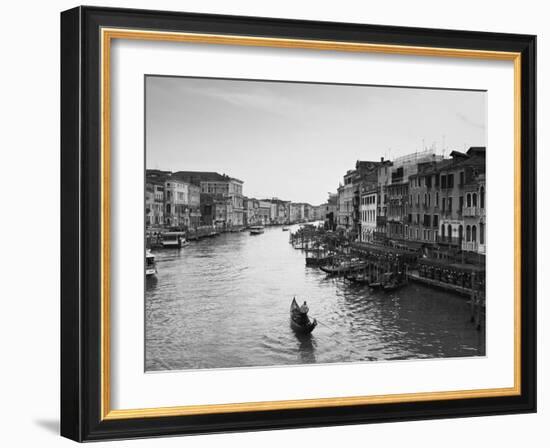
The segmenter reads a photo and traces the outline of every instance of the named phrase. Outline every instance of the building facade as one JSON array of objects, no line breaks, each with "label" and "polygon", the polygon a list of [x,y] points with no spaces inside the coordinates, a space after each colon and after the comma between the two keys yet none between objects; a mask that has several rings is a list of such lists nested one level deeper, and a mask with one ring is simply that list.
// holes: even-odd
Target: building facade
[{"label": "building facade", "polygon": [[377,187],[369,188],[363,187],[361,195],[360,204],[361,226],[360,241],[365,242],[370,242],[374,241],[374,235],[377,225],[378,189]]}]

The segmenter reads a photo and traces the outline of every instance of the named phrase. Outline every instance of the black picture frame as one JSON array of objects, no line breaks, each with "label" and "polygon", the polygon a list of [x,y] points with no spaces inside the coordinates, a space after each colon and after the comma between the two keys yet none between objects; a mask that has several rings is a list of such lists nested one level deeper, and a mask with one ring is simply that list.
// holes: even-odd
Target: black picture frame
[{"label": "black picture frame", "polygon": [[[78,7],[61,13],[61,359],[61,435],[79,441],[305,427],[535,412],[536,404],[536,154],[536,36],[527,35],[291,20],[93,7]],[[101,205],[100,100],[101,96],[100,31],[101,27],[191,32],[230,35],[385,44],[412,46],[515,52],[521,53],[521,347],[521,394],[514,396],[280,410],[105,420],[101,418]]]}]

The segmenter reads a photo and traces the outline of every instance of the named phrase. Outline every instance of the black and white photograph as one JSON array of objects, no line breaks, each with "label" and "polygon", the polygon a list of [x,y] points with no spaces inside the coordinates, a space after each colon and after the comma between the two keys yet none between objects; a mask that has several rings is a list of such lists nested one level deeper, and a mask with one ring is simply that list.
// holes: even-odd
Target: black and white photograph
[{"label": "black and white photograph", "polygon": [[145,242],[145,371],[159,371],[404,360],[485,356],[486,158],[486,91],[159,76],[145,76]]}]

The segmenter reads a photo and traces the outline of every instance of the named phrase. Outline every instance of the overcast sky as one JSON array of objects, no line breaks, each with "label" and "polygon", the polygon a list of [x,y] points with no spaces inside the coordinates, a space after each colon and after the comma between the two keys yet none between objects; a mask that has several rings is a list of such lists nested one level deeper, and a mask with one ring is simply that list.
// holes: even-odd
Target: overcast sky
[{"label": "overcast sky", "polygon": [[186,170],[215,171],[244,180],[243,193],[251,197],[273,197],[316,205],[325,202],[329,191],[335,192],[346,170],[354,168],[356,160],[376,160],[392,158],[420,151],[425,147],[434,147],[437,154],[454,150],[465,151],[469,146],[486,146],[486,93],[482,92],[383,87],[224,80],[194,78],[146,77],[146,167],[173,171]]}]

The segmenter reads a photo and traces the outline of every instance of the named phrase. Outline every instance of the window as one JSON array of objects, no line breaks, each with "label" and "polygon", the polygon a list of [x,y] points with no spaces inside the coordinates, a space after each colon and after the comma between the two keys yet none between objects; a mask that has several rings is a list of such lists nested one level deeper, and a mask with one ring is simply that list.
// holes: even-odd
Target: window
[{"label": "window", "polygon": [[451,241],[452,239],[452,226],[450,224],[447,226],[448,240]]},{"label": "window", "polygon": [[426,215],[428,214],[424,215],[424,226],[426,227],[430,227],[431,225],[431,215]]},{"label": "window", "polygon": [[439,192],[436,192],[435,201],[435,207],[439,207]]},{"label": "window", "polygon": [[439,224],[438,219],[439,218],[438,215],[433,215],[433,227],[436,227],[437,228]]},{"label": "window", "polygon": [[477,240],[477,230],[475,225],[473,225],[472,228],[472,242],[476,242]]},{"label": "window", "polygon": [[466,228],[466,241],[469,242],[471,241],[471,229],[470,225],[467,225]]},{"label": "window", "polygon": [[473,207],[477,207],[477,194],[475,193],[473,193],[472,198],[472,203]]},{"label": "window", "polygon": [[446,209],[446,198],[443,198],[442,201],[442,210],[445,211]]},{"label": "window", "polygon": [[449,174],[448,177],[447,184],[447,188],[453,188],[454,186],[454,174]]},{"label": "window", "polygon": [[467,207],[471,207],[471,195],[472,194],[468,193],[466,199],[466,201]]},{"label": "window", "polygon": [[[483,186],[480,189],[480,208],[485,208],[485,190]],[[480,231],[480,240],[481,238],[481,229]]]},{"label": "window", "polygon": [[448,207],[449,212],[452,212],[452,199],[454,198],[450,197],[448,199],[448,205],[449,209]]},{"label": "window", "polygon": [[442,224],[441,229],[441,237],[444,238],[445,238],[445,226],[446,225]]},{"label": "window", "polygon": [[461,188],[464,184],[464,172],[460,172],[460,186]]},{"label": "window", "polygon": [[459,198],[459,205],[458,209],[460,213],[461,212],[463,208],[464,204],[464,198],[465,197],[461,196]]},{"label": "window", "polygon": [[485,240],[484,234],[485,232],[485,225],[484,223],[480,223],[479,234],[479,240],[480,244],[485,244],[484,240]]},{"label": "window", "polygon": [[447,189],[447,176],[445,175],[441,175],[441,188],[445,189],[446,187]]}]

